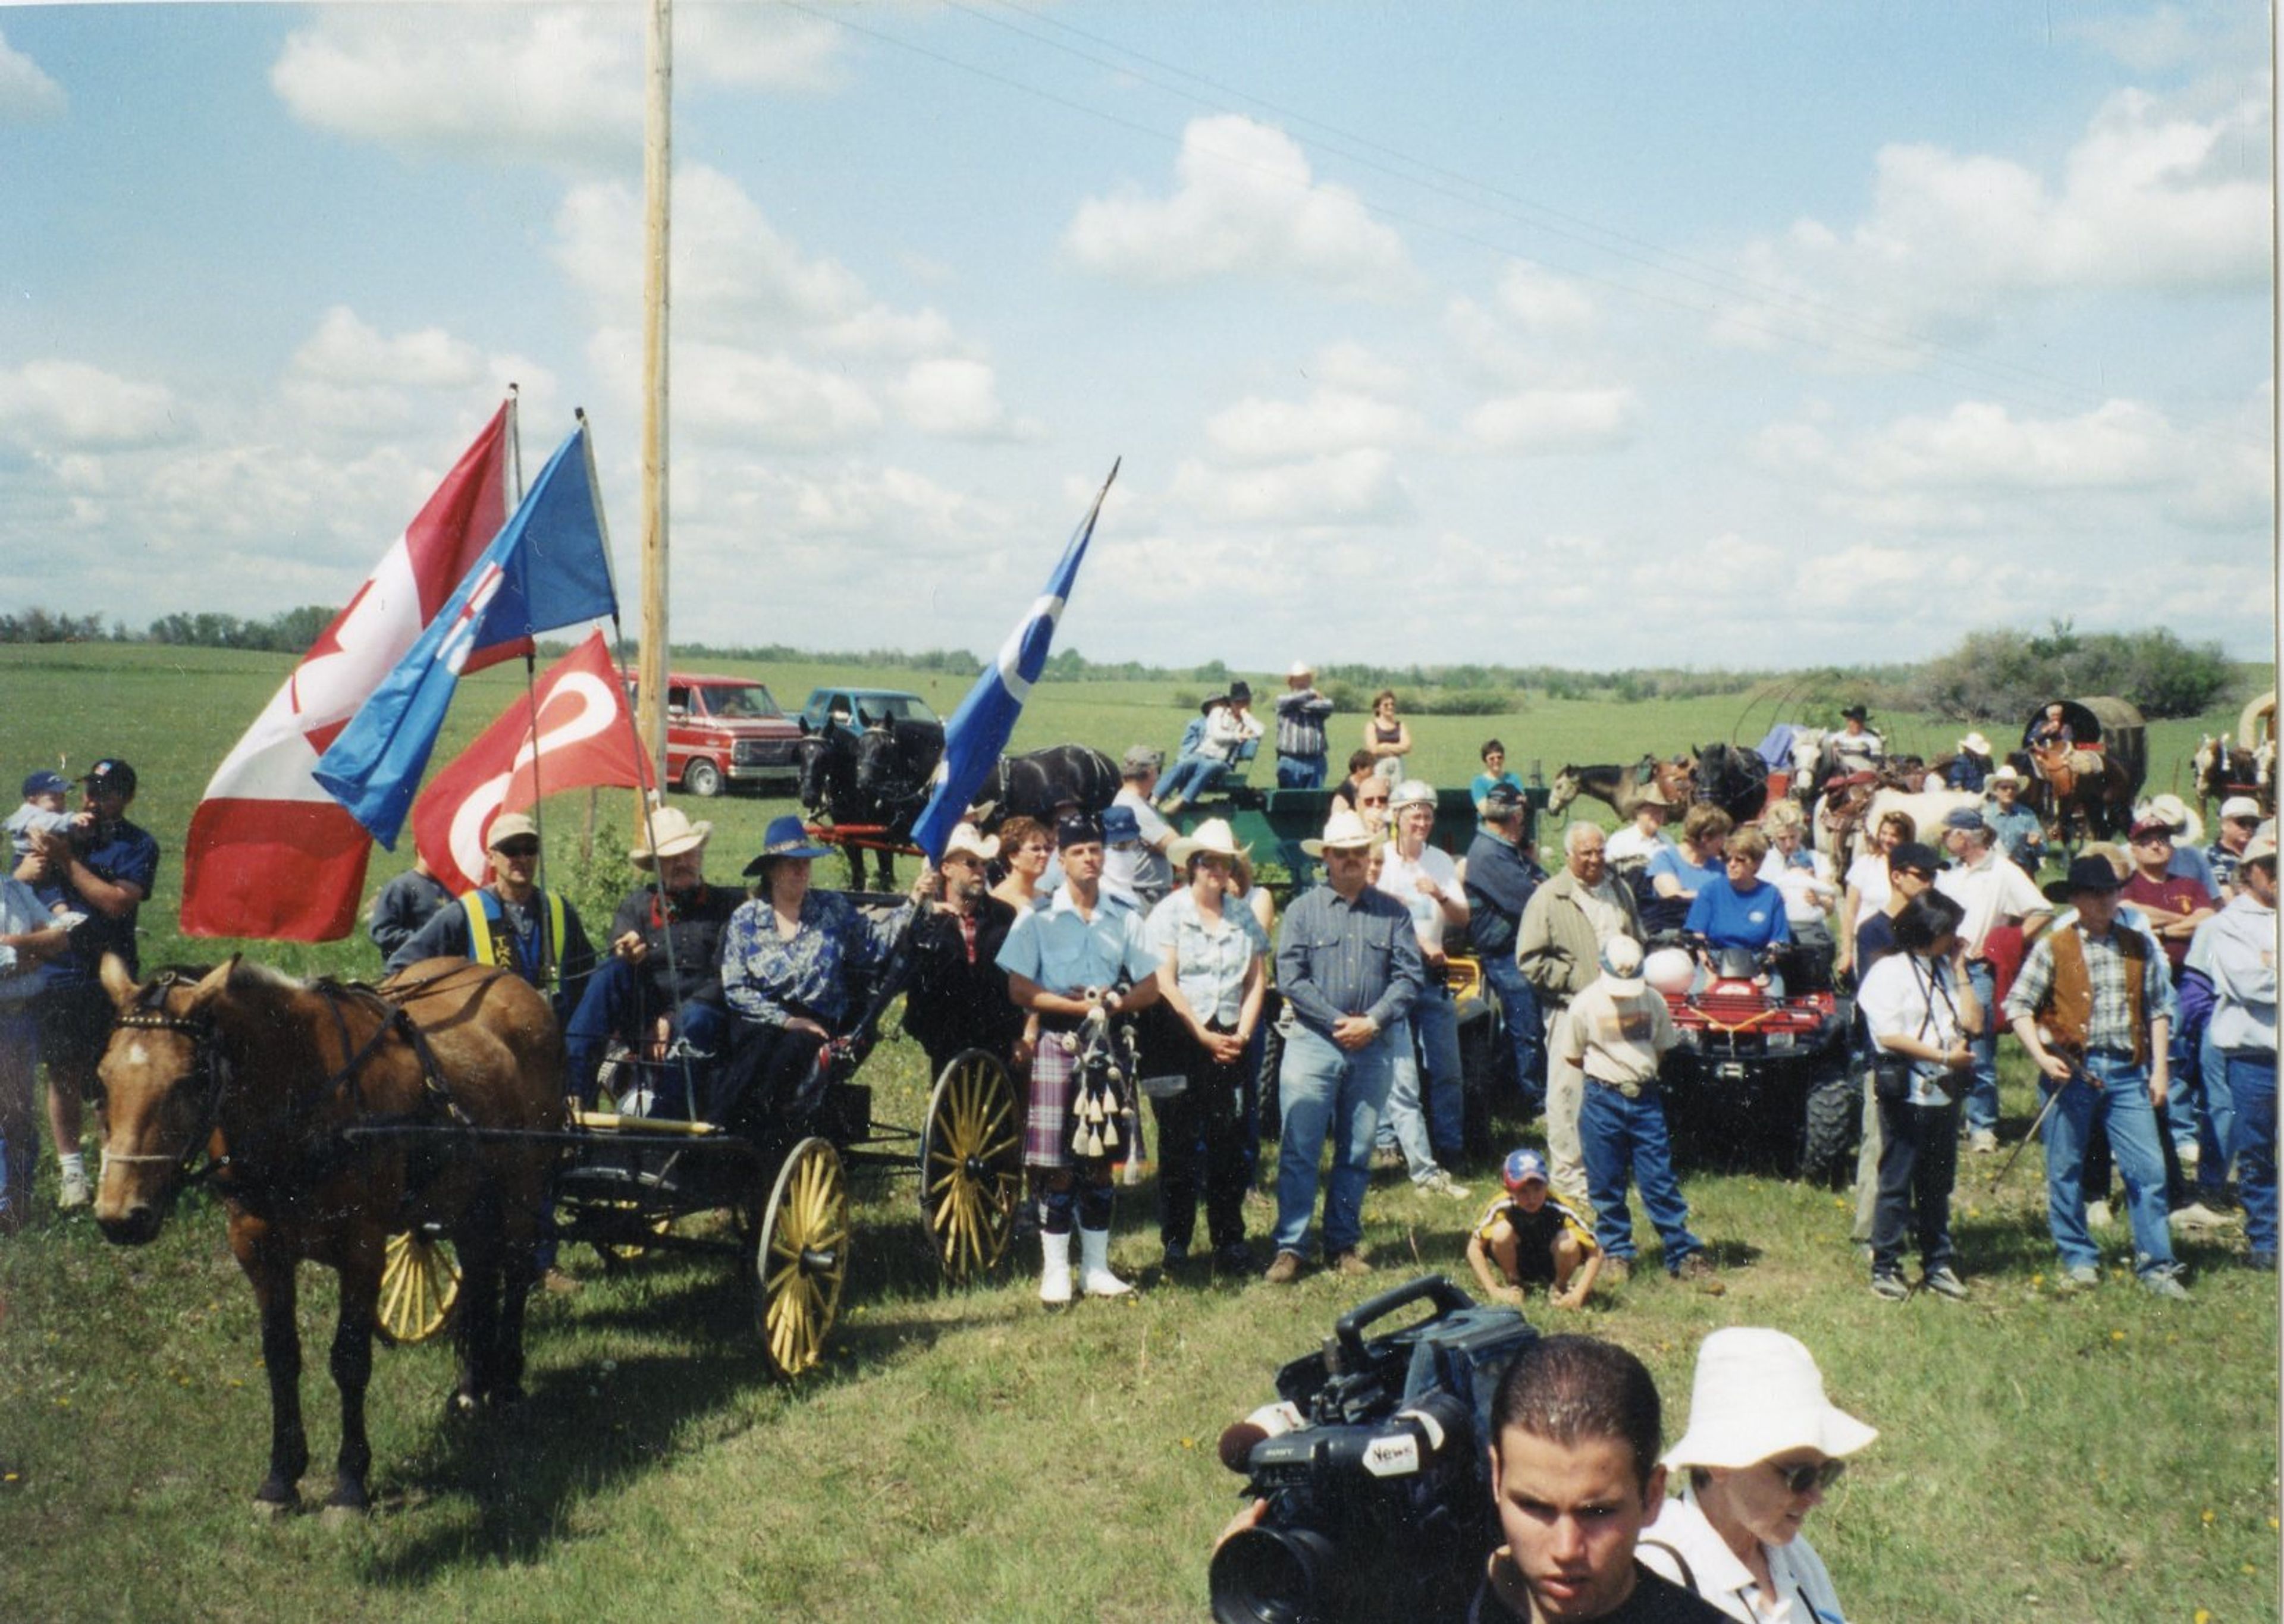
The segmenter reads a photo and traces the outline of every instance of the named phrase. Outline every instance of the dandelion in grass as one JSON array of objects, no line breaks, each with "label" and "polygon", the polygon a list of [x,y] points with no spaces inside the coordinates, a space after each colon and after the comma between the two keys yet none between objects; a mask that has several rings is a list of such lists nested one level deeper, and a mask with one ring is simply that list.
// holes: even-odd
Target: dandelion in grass
[{"label": "dandelion in grass", "polygon": [[2113,1330],[2110,1333],[2110,1339],[2114,1342],[2122,1342],[2125,1338],[2125,1332],[2122,1330]]}]

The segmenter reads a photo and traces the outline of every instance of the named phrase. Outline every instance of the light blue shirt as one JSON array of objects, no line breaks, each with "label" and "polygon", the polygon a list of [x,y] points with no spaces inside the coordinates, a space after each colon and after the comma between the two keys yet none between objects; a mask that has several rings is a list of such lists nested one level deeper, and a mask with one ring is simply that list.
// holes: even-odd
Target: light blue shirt
[{"label": "light blue shirt", "polygon": [[1001,970],[1025,977],[1046,992],[1074,997],[1091,988],[1112,988],[1122,976],[1131,984],[1138,984],[1155,971],[1158,961],[1145,940],[1146,920],[1135,903],[1115,893],[1101,890],[1091,918],[1082,916],[1067,886],[1057,889],[1045,906],[1019,916],[996,960]]},{"label": "light blue shirt", "polygon": [[1271,949],[1267,934],[1242,899],[1225,898],[1220,921],[1210,921],[1197,904],[1193,893],[1186,886],[1166,896],[1149,915],[1146,942],[1162,964],[1168,953],[1174,955],[1177,966],[1176,980],[1184,1000],[1201,1021],[1233,1028],[1240,1014],[1246,975],[1255,962]]}]

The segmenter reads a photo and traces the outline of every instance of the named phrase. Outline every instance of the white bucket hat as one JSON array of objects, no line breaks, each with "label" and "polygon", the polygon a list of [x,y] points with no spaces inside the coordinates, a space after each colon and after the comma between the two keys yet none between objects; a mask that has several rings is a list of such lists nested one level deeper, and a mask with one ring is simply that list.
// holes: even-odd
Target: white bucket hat
[{"label": "white bucket hat", "polygon": [[1701,1344],[1695,1368],[1688,1430],[1662,1458],[1667,1467],[1745,1468],[1793,1449],[1811,1448],[1832,1459],[1845,1458],[1869,1445],[1879,1433],[1829,1403],[1818,1366],[1806,1347],[1785,1332],[1765,1328],[1734,1327],[1715,1331]]},{"label": "white bucket hat", "polygon": [[1319,839],[1301,841],[1302,852],[1310,857],[1321,857],[1327,849],[1369,849],[1376,839],[1356,811],[1343,807],[1334,810]]},{"label": "white bucket hat", "polygon": [[1644,989],[1642,947],[1632,938],[1621,934],[1614,936],[1604,947],[1600,956],[1603,980],[1617,996],[1633,996]]},{"label": "white bucket hat", "polygon": [[646,843],[634,847],[630,853],[630,859],[637,869],[651,870],[656,858],[675,856],[706,846],[714,827],[708,820],[693,822],[679,808],[669,805],[654,808],[647,814]]},{"label": "white bucket hat", "polygon": [[1191,857],[1201,853],[1221,855],[1235,860],[1245,855],[1236,843],[1231,824],[1222,818],[1210,818],[1201,823],[1192,833],[1173,842],[1167,852],[1169,863],[1178,872],[1185,868]]}]

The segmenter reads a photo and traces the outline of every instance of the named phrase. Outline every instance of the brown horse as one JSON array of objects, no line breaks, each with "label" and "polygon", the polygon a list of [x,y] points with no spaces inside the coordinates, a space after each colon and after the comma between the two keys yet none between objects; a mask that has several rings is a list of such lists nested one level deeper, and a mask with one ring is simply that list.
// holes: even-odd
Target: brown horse
[{"label": "brown horse", "polygon": [[2052,797],[2053,838],[2061,842],[2072,841],[2074,824],[2082,824],[2088,839],[2108,839],[2124,832],[2131,821],[2134,790],[2131,773],[2114,757],[2102,751],[2082,749],[2061,743],[2029,746],[2038,776],[2045,780]]},{"label": "brown horse", "polygon": [[236,958],[199,979],[168,972],[137,986],[117,957],[106,957],[102,977],[120,1017],[100,1066],[106,1140],[95,1215],[107,1239],[128,1245],[151,1241],[186,1178],[209,1178],[226,1202],[230,1246],[257,1295],[272,1408],[271,1454],[256,1505],[292,1510],[309,1455],[301,1421],[295,1270],[306,1260],[338,1271],[340,1306],[329,1362],[341,1402],[342,1435],[331,1508],[364,1511],[371,1455],[364,1417],[377,1305],[388,1238],[433,1222],[455,1242],[463,1272],[458,1323],[460,1364],[454,1408],[464,1411],[514,1399],[521,1378],[523,1318],[554,1147],[544,1141],[481,1137],[481,1129],[556,1129],[561,1123],[562,1041],[545,998],[512,973],[448,959],[422,961],[381,988],[299,979]]}]

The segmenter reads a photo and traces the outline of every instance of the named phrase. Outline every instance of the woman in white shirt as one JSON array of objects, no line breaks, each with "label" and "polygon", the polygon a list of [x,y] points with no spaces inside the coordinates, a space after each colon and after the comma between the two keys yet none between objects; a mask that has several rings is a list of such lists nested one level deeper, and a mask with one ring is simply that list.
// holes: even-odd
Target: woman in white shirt
[{"label": "woman in white shirt", "polygon": [[1889,855],[1896,847],[1916,839],[1916,822],[1909,814],[1893,810],[1881,817],[1866,850],[1852,862],[1844,877],[1835,949],[1835,972],[1848,972],[1853,965],[1856,932],[1860,922],[1885,907],[1890,893],[1888,874]]},{"label": "woman in white shirt", "polygon": [[1814,1359],[1797,1339],[1775,1330],[1742,1327],[1714,1331],[1700,1347],[1688,1430],[1663,1459],[1670,1472],[1686,1480],[1679,1497],[1666,1502],[1636,1548],[1639,1559],[1743,1624],[1844,1624],[1844,1616],[1828,1571],[1801,1534],[1805,1519],[1843,1472],[1846,1459],[1875,1440],[1877,1432],[1830,1403]]}]

